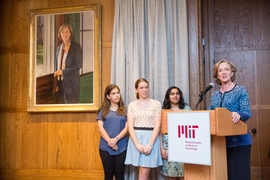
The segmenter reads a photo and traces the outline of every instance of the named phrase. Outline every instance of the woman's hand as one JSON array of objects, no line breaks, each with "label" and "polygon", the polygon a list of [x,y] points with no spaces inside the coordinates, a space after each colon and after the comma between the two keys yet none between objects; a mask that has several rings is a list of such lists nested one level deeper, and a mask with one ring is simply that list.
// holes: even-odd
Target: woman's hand
[{"label": "woman's hand", "polygon": [[58,70],[54,72],[54,77],[57,76],[62,75],[62,70]]},{"label": "woman's hand", "polygon": [[118,150],[118,148],[117,144],[113,146],[112,149],[116,151]]},{"label": "woman's hand", "polygon": [[163,159],[168,160],[168,154],[167,154],[165,149],[162,147],[161,150],[161,154]]},{"label": "woman's hand", "polygon": [[153,146],[149,144],[145,145],[147,146],[143,146],[143,152],[142,153],[146,155],[149,155],[151,153]]},{"label": "woman's hand", "polygon": [[135,145],[138,150],[140,153],[144,153],[144,146],[140,144],[136,144],[138,145]]},{"label": "woman's hand", "polygon": [[233,123],[237,123],[240,119],[240,115],[236,112],[232,112],[232,119]]},{"label": "woman's hand", "polygon": [[116,145],[118,141],[117,138],[110,138],[110,140],[108,142],[108,146],[113,147]]}]

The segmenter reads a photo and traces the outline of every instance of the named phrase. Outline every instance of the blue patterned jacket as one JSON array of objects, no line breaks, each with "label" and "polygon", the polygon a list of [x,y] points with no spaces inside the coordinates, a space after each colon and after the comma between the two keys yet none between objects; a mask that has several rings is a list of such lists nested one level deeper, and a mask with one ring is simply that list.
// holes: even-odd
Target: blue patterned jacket
[{"label": "blue patterned jacket", "polygon": [[[244,122],[246,122],[251,116],[250,103],[247,89],[245,86],[241,86],[236,84],[232,90],[225,92],[222,97],[222,93],[218,90],[214,91],[212,95],[210,104],[208,109],[210,110],[214,110],[214,109],[219,107],[226,108],[230,111],[233,112],[237,112],[241,117],[240,119]],[[230,148],[240,146],[251,145],[252,141],[249,132],[247,132],[247,134],[242,135],[230,136],[226,136],[226,142],[227,148]]]}]

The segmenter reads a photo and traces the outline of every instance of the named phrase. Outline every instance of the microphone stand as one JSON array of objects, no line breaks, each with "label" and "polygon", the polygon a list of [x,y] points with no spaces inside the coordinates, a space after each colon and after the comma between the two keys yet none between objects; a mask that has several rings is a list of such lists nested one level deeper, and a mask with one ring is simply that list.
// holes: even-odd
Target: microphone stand
[{"label": "microphone stand", "polygon": [[[196,105],[195,109],[197,110],[198,109],[198,105],[203,101],[203,96],[206,94],[201,92],[200,92],[199,96],[200,98],[197,104]],[[203,62],[205,62],[205,46],[204,37],[202,40],[202,46],[203,58]]]},{"label": "microphone stand", "polygon": [[199,95],[200,98],[197,104],[196,105],[195,109],[197,110],[199,104],[201,103],[203,99],[203,95]]},{"label": "microphone stand", "polygon": [[195,108],[197,109],[195,110],[197,110],[199,103],[202,102],[203,98],[208,91],[216,85],[214,83],[210,83],[208,87],[207,85],[207,88],[204,90],[200,92],[199,96],[200,98]]}]

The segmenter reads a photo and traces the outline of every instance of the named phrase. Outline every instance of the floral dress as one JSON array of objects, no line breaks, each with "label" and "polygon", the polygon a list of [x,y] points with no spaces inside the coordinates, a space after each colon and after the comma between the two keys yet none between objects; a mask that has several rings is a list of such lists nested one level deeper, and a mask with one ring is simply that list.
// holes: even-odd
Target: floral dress
[{"label": "floral dress", "polygon": [[[163,164],[163,166],[161,172],[164,176],[175,177],[184,177],[184,164],[180,162],[173,162],[163,159],[162,158]],[[169,135],[165,134],[163,135],[162,136],[162,140],[163,146],[166,151],[167,155],[168,153],[168,136]],[[191,108],[190,107],[186,105],[182,110],[191,110]]]}]

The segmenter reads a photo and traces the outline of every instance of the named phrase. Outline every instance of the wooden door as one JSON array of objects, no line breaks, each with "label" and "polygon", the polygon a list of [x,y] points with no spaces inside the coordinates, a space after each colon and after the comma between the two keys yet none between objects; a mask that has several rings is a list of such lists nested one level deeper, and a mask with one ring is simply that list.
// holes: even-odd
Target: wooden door
[{"label": "wooden door", "polygon": [[[270,30],[270,0],[202,0],[202,30],[204,46],[203,47],[205,80],[206,85],[213,81],[212,76],[212,71],[214,63],[221,59],[226,59],[232,61],[236,66],[238,70],[236,78],[236,83],[247,86],[250,98],[252,114],[252,118],[247,122],[249,130],[252,136],[251,162],[252,180],[266,180],[270,179],[270,107]],[[205,105],[208,106],[210,99],[210,93],[206,96]],[[216,86],[216,89],[220,87]]]}]

